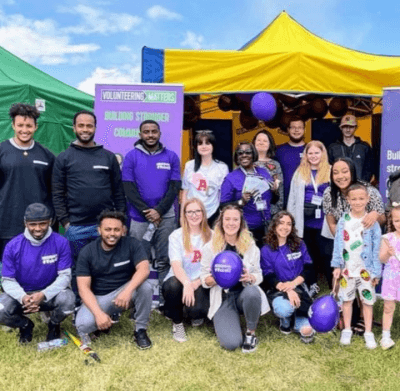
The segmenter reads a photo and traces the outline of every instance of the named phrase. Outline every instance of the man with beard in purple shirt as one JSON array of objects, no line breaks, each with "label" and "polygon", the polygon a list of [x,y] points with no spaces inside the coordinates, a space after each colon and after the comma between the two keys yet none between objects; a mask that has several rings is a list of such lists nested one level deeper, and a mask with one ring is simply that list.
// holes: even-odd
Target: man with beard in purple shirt
[{"label": "man with beard in purple shirt", "polygon": [[48,327],[47,341],[60,338],[60,324],[67,316],[73,312],[75,297],[69,286],[71,281],[71,253],[68,241],[60,235],[53,232],[50,226],[51,222],[51,211],[44,205],[37,202],[28,206],[25,212],[25,231],[14,238],[6,245],[3,256],[3,288],[5,293],[0,295],[0,323],[10,327],[20,329],[19,343],[29,343],[32,339],[34,324],[26,315],[40,311],[51,311]]},{"label": "man with beard in purple shirt", "polygon": [[[163,146],[160,142],[161,133],[159,124],[152,120],[146,120],[140,124],[140,139],[135,144],[135,148],[126,155],[122,171],[122,177],[125,193],[128,200],[128,215],[131,221],[129,234],[142,242],[148,254],[148,259],[151,259],[151,245],[155,250],[155,263],[158,273],[160,288],[169,270],[170,266],[168,255],[168,237],[176,228],[175,210],[173,204],[181,188],[180,163],[177,155]],[[162,297],[160,294],[160,307],[163,303]]]},{"label": "man with beard in purple shirt", "polygon": [[305,148],[304,136],[305,132],[305,123],[300,116],[293,116],[290,121],[288,129],[289,142],[282,145],[278,146],[275,158],[280,164],[282,169],[284,182],[284,209],[286,209],[290,188],[292,178],[300,163],[303,152]]}]

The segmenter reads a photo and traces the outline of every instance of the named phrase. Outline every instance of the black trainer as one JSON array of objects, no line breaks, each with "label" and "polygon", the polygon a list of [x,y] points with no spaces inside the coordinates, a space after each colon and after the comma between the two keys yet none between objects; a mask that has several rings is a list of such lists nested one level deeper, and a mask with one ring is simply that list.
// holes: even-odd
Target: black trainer
[{"label": "black trainer", "polygon": [[46,339],[46,341],[50,341],[55,339],[59,339],[61,336],[61,331],[60,324],[56,324],[49,321],[48,326],[48,333]]},{"label": "black trainer", "polygon": [[279,329],[282,334],[288,335],[292,333],[292,331],[291,327],[285,327],[281,325],[280,324]]},{"label": "black trainer", "polygon": [[244,341],[242,347],[242,352],[245,353],[249,353],[254,352],[257,348],[258,340],[256,336],[254,334],[246,333],[244,337]]},{"label": "black trainer", "polygon": [[27,325],[23,327],[20,328],[20,334],[19,341],[21,344],[25,344],[30,342],[32,341],[34,324],[29,318],[25,318],[27,319]]},{"label": "black trainer", "polygon": [[152,344],[152,343],[147,334],[146,329],[138,329],[140,330],[134,332],[134,340],[137,345],[138,348],[143,350],[151,348]]}]

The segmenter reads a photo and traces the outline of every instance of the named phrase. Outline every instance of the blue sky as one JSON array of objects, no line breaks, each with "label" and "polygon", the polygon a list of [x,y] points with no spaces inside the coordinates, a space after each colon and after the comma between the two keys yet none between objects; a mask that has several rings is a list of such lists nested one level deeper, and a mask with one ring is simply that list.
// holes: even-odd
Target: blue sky
[{"label": "blue sky", "polygon": [[132,83],[140,81],[141,47],[187,49],[238,49],[268,25],[282,10],[286,10],[289,14],[310,31],[326,39],[353,49],[379,54],[400,55],[400,8],[397,2],[385,0],[378,1],[364,0],[201,0],[140,1],[130,0],[109,1],[105,0],[91,1],[62,0],[46,3],[36,0],[0,0],[0,45],[26,61],[63,82],[94,95],[94,83]]}]

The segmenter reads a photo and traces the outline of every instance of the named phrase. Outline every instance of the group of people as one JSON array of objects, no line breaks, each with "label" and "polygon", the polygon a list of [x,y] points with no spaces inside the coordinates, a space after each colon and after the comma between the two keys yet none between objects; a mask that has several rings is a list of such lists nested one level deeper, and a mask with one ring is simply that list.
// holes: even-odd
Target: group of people
[{"label": "group of people", "polygon": [[[124,310],[131,309],[130,316],[135,322],[134,340],[139,348],[146,349],[152,346],[147,330],[152,304],[153,287],[148,281],[151,262],[157,270],[160,290],[160,312],[172,321],[172,336],[178,342],[186,342],[185,320],[196,326],[202,325],[206,317],[212,320],[220,345],[229,350],[241,347],[244,353],[255,351],[258,341],[255,333],[260,317],[271,309],[280,320],[280,331],[285,334],[298,331],[301,341],[308,343],[315,337],[307,315],[313,297],[318,291],[318,274],[324,275],[332,289],[339,280],[344,322],[340,342],[345,345],[352,341],[351,320],[355,290],[359,291],[365,323],[365,340],[368,348],[376,347],[372,326],[372,307],[375,301],[375,287],[381,275],[381,262],[386,263],[382,292],[385,300],[381,346],[385,349],[395,345],[389,334],[400,285],[400,266],[397,253],[400,249],[400,206],[394,206],[389,213],[389,233],[381,238],[381,227],[386,221],[381,195],[370,183],[373,175],[370,146],[354,136],[357,124],[354,116],[346,115],[341,122],[343,140],[332,145],[328,149],[319,141],[304,142],[305,124],[301,118],[293,117],[288,128],[289,142],[276,148],[272,135],[266,130],[259,131],[251,142],[242,142],[235,149],[234,158],[237,168],[230,172],[226,164],[215,159],[216,139],[211,130],[198,131],[194,140],[194,159],[186,163],[182,179],[178,155],[162,146],[160,124],[149,119],[140,125],[140,138],[125,158],[121,171],[115,155],[94,142],[96,118],[91,111],[81,111],[73,117],[73,127],[76,138],[67,149],[56,157],[33,139],[39,113],[36,108],[25,104],[15,104],[10,108],[14,137],[0,144],[0,212],[3,222],[0,232],[3,292],[0,296],[0,323],[20,330],[20,343],[32,341],[34,324],[27,314],[50,310],[47,340],[60,337],[60,323],[71,313],[79,336],[85,344],[89,344],[92,333],[107,332]],[[216,255],[225,250],[234,251],[242,258],[243,269],[239,282],[231,288],[225,290],[217,284],[211,272],[212,262]],[[55,232],[56,220],[66,229],[64,237]],[[246,330],[242,335],[240,314],[245,316]],[[180,208],[176,208],[175,201],[181,191]]]}]

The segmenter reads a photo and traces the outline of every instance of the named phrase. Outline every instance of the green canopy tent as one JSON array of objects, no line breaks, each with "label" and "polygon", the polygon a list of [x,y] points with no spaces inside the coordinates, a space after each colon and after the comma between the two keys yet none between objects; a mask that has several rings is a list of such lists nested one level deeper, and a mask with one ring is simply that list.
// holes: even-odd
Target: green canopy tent
[{"label": "green canopy tent", "polygon": [[35,135],[36,140],[56,154],[66,149],[74,136],[72,126],[72,118],[76,112],[84,109],[93,110],[94,99],[93,97],[70,86],[37,69],[4,49],[0,47],[0,142],[13,136],[10,117],[8,113],[11,105],[20,102],[35,105],[36,102],[44,102],[44,108],[38,121],[38,130]]}]

